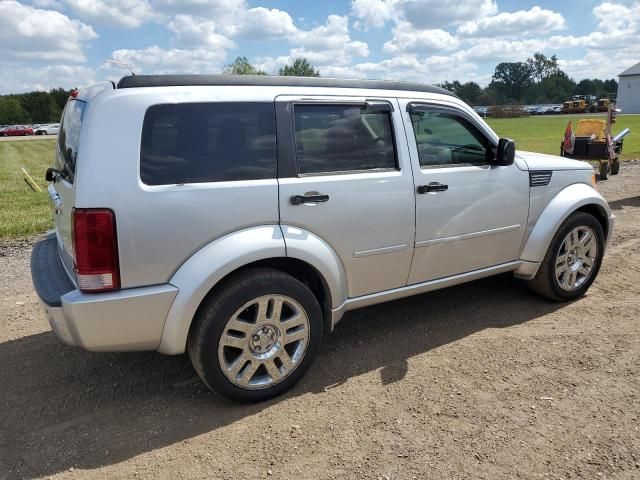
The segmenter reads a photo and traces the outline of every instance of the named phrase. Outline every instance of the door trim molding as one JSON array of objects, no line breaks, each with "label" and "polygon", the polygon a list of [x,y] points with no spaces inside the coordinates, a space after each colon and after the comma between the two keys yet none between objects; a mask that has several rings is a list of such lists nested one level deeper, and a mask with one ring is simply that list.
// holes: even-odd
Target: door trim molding
[{"label": "door trim molding", "polygon": [[360,251],[355,251],[353,255],[355,259],[356,258],[360,258],[375,255],[398,252],[406,250],[409,246],[406,244],[378,248]]},{"label": "door trim molding", "polygon": [[470,239],[500,234],[520,230],[522,225],[518,224],[487,230],[481,231],[458,235],[428,240],[416,241],[415,247],[418,248],[454,242]]}]

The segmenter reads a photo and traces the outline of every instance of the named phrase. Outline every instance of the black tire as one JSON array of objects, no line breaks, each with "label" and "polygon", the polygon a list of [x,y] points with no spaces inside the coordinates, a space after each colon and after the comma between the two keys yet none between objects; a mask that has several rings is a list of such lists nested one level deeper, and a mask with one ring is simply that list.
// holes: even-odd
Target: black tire
[{"label": "black tire", "polygon": [[611,175],[618,175],[620,166],[619,159],[616,159],[612,162],[611,167]]},{"label": "black tire", "polygon": [[[604,252],[605,237],[602,225],[593,215],[583,212],[574,212],[562,224],[554,236],[542,263],[534,279],[528,281],[529,287],[538,294],[555,301],[565,302],[576,299],[584,295],[598,275]],[[579,226],[588,226],[595,232],[597,239],[597,256],[591,274],[581,286],[575,290],[568,291],[561,288],[555,276],[555,261],[563,241],[570,231]]]},{"label": "black tire", "polygon": [[[323,335],[323,320],[321,308],[316,298],[306,285],[286,273],[274,269],[258,268],[245,270],[231,277],[221,285],[204,301],[195,317],[188,339],[188,353],[195,370],[206,385],[215,393],[230,400],[252,402],[263,401],[281,394],[295,385],[306,372],[312,363],[319,349]],[[257,297],[269,294],[281,294],[292,298],[302,306],[309,320],[309,340],[302,360],[290,374],[274,385],[260,389],[247,389],[234,384],[223,373],[218,356],[218,347],[221,336],[225,330],[227,322],[239,308]]]},{"label": "black tire", "polygon": [[609,169],[609,163],[608,161],[606,162],[600,162],[599,169],[599,180],[606,180],[608,179]]}]

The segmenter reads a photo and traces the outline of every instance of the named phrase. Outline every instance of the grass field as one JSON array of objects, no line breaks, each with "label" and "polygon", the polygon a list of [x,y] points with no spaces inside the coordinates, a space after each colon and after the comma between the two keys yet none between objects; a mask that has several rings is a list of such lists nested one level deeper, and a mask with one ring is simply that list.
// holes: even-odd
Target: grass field
[{"label": "grass field", "polygon": [[[44,140],[18,141],[6,141],[0,142],[0,239],[11,237],[22,237],[43,232],[53,227],[52,216],[48,203],[47,183],[44,179],[44,174],[47,167],[52,165],[55,145],[53,138]],[[26,169],[42,189],[43,193],[36,193],[25,183],[21,170],[22,166]]]},{"label": "grass field", "polygon": [[[577,115],[557,115],[555,116],[535,116],[511,119],[486,119],[487,123],[491,126],[498,135],[514,139],[516,143],[516,149],[558,155],[560,150],[560,143],[569,120],[575,129],[581,116]],[[622,159],[640,159],[640,115],[619,115],[613,127],[614,135],[626,128],[631,128],[631,133],[624,139]],[[605,115],[588,117],[605,119]]]},{"label": "grass field", "polygon": [[[35,140],[0,142],[0,238],[22,237],[46,231],[53,226],[44,177],[44,172],[47,167],[52,165],[55,145],[53,138]],[[500,136],[514,138],[518,149],[554,154],[559,154],[559,145],[568,121],[571,120],[576,126],[579,116],[540,116],[512,119],[486,119],[492,127]],[[623,159],[640,159],[640,115],[619,116],[614,129],[614,134],[627,127],[633,132],[624,140]],[[34,193],[23,180],[21,167],[25,168],[43,189],[43,193]]]}]

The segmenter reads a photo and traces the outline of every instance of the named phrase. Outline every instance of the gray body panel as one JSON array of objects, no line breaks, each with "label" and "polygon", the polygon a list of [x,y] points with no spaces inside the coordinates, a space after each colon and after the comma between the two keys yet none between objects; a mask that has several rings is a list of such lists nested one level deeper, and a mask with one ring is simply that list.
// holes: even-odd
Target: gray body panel
[{"label": "gray body panel", "polygon": [[[585,205],[596,205],[613,226],[613,217],[605,201],[590,184],[592,168],[584,163],[519,151],[514,164],[505,168],[485,166],[421,169],[406,104],[416,102],[450,106],[470,120],[494,146],[499,138],[471,108],[456,98],[433,91],[365,89],[299,85],[203,85],[84,90],[88,106],[80,140],[79,157],[74,185],[58,182],[49,188],[53,203],[57,194],[64,205],[64,214],[55,220],[65,268],[73,280],[73,259],[70,216],[72,208],[111,208],[116,216],[122,291],[87,295],[75,290],[62,298],[62,307],[46,308],[53,328],[65,342],[95,350],[125,350],[150,349],[173,355],[184,352],[190,325],[200,304],[221,279],[252,262],[275,258],[294,258],[314,268],[326,286],[331,328],[346,311],[511,270],[525,279],[534,275],[558,226],[572,212]],[[303,98],[307,101],[331,102],[337,99],[382,99],[395,105],[392,114],[399,170],[299,177],[289,176],[278,179],[147,186],[140,179],[140,134],[145,113],[151,105],[167,103],[252,101],[283,102]],[[291,205],[290,196],[316,191],[331,196],[327,203]],[[549,186],[529,187],[529,170],[554,170]],[[450,191],[416,196],[416,186],[433,181],[449,184]]]}]

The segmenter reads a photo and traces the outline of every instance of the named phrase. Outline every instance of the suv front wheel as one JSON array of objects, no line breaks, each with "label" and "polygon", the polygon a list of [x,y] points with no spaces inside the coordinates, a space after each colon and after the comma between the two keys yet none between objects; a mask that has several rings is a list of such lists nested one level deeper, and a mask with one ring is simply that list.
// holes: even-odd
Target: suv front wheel
[{"label": "suv front wheel", "polygon": [[323,333],[323,323],[321,310],[318,301],[308,287],[295,278],[278,270],[266,269],[250,269],[233,276],[208,298],[199,310],[189,335],[188,345],[189,355],[196,371],[207,386],[216,393],[233,400],[248,401],[261,401],[279,395],[293,386],[304,374],[311,364],[319,348]]},{"label": "suv front wheel", "polygon": [[551,243],[543,261],[534,279],[528,282],[533,291],[552,300],[561,301],[569,301],[584,295],[597,276],[604,252],[605,238],[601,223],[593,215],[583,212],[575,212],[567,218],[557,231]]}]

